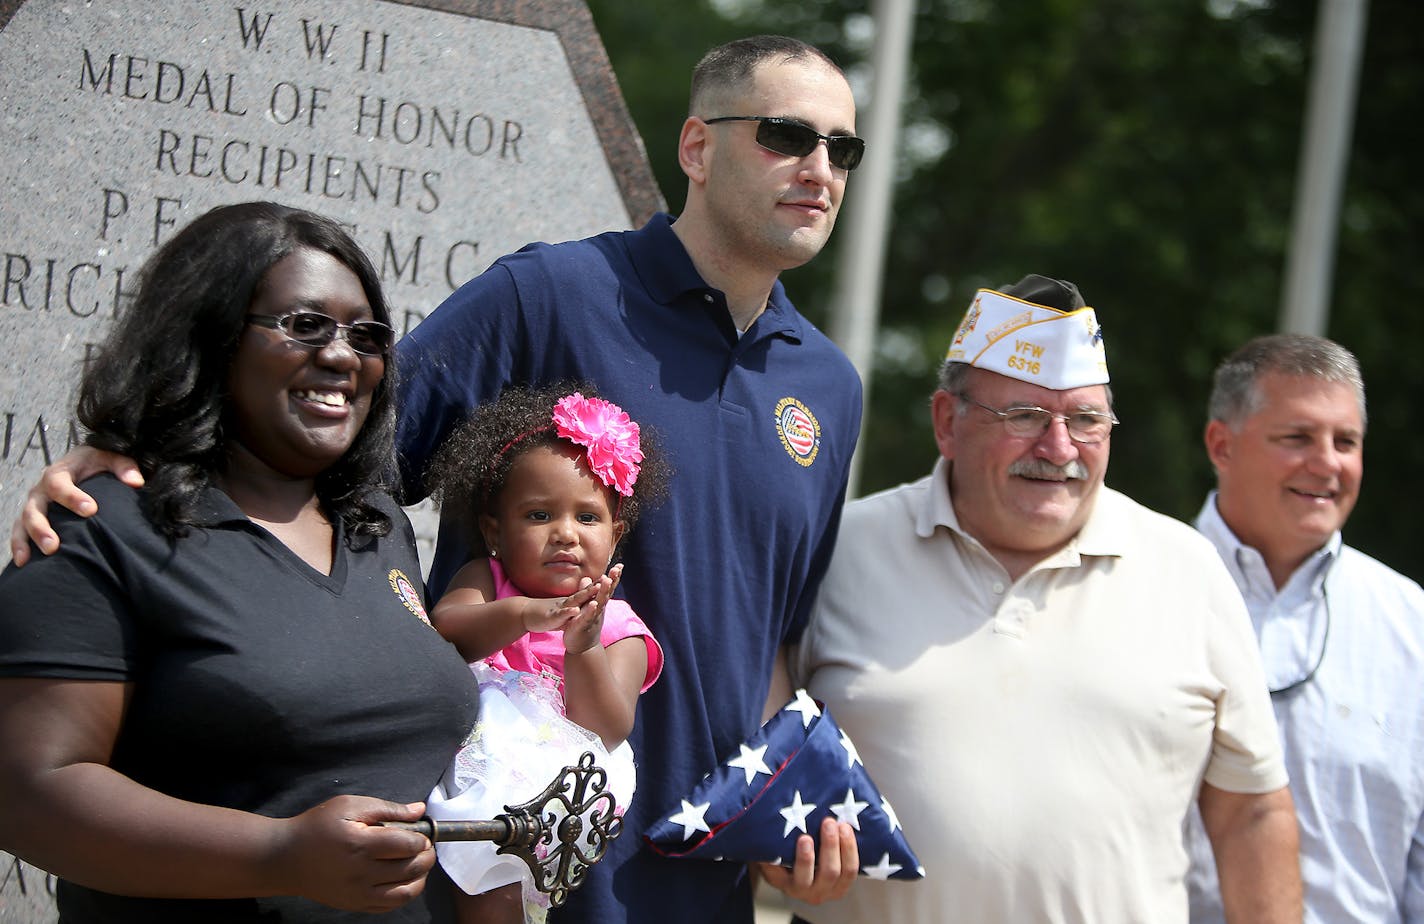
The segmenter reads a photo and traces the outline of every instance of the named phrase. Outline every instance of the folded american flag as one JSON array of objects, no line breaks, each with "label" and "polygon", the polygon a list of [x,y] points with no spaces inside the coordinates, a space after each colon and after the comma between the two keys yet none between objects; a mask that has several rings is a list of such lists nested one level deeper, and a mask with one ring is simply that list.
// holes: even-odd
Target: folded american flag
[{"label": "folded american flag", "polygon": [[663,813],[643,835],[654,851],[665,856],[792,865],[797,836],[808,833],[817,839],[821,821],[830,814],[852,826],[856,834],[862,874],[879,879],[919,879],[926,875],[904,836],[894,811],[871,780],[853,744],[819,702],[800,689],[795,698],[699,783],[693,792]]}]

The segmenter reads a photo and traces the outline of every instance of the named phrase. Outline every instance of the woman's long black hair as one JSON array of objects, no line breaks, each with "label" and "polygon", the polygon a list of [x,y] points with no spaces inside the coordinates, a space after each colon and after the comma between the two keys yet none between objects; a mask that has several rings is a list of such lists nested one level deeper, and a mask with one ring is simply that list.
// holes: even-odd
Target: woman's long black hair
[{"label": "woman's long black hair", "polygon": [[[80,381],[77,412],[89,445],[134,457],[146,479],[144,512],[169,537],[184,536],[192,525],[196,501],[228,459],[223,425],[228,401],[227,378],[251,303],[269,268],[303,245],[330,254],[357,275],[376,320],[390,324],[390,313],[372,262],[339,223],[323,216],[266,201],[217,207],[194,220],[155,252],[140,271],[137,294],[87,365]],[[327,514],[341,519],[349,538],[387,534],[390,518],[368,502],[366,495],[392,470],[395,413],[392,396],[393,357],[386,356],[385,375],[374,392],[366,422],[345,455],[316,478],[316,493]]]}]

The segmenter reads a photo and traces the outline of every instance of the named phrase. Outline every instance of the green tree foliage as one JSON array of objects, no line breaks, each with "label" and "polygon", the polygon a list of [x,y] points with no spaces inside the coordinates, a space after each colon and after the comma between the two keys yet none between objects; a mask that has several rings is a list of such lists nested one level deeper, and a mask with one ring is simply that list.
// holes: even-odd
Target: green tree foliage
[{"label": "green tree foliage", "polygon": [[[896,157],[897,187],[882,299],[882,324],[864,440],[861,494],[921,476],[935,458],[925,405],[935,367],[974,291],[1038,272],[1076,281],[1104,325],[1119,417],[1108,481],[1148,505],[1183,519],[1194,515],[1213,480],[1200,441],[1211,368],[1237,344],[1277,324],[1317,6],[1310,0],[919,0],[903,131],[897,145],[874,144],[867,157]],[[1424,93],[1424,5],[1411,0],[1376,0],[1371,5],[1328,333],[1360,355],[1370,395],[1366,490],[1346,532],[1348,540],[1419,580],[1424,578],[1424,549],[1411,541],[1423,503],[1407,479],[1424,459],[1424,437],[1415,426],[1424,394],[1424,265],[1424,190],[1415,175]],[[591,8],[671,208],[683,202],[686,182],[676,168],[674,142],[685,111],[688,71],[705,48],[736,35],[772,30],[813,40],[847,66],[864,106],[871,25],[868,3],[843,0],[773,0],[670,5],[644,0],[593,0]],[[799,306],[823,325],[840,253],[834,240],[826,255],[785,278]],[[853,196],[840,220],[856,220]]]}]

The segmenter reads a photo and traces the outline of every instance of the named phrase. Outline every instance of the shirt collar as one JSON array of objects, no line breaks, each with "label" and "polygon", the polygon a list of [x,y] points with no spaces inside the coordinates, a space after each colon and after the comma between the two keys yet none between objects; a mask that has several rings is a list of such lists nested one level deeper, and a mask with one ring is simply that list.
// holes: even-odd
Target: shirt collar
[{"label": "shirt collar", "polygon": [[248,518],[228,495],[215,485],[208,484],[201,493],[193,509],[193,518],[196,525],[203,527],[213,527],[234,522],[250,522]]},{"label": "shirt collar", "polygon": [[[1219,511],[1217,502],[1218,494],[1214,489],[1209,494],[1195,521],[1195,527],[1213,543],[1238,586],[1274,595],[1275,591],[1274,583],[1266,567],[1264,556],[1256,549],[1243,543],[1225,522]],[[1331,565],[1338,557],[1343,544],[1342,533],[1336,529],[1323,546],[1306,559],[1289,578],[1285,589],[1305,583],[1312,595],[1319,593]]]},{"label": "shirt collar", "polygon": [[941,456],[936,462],[929,480],[928,495],[918,511],[916,519],[916,534],[922,538],[930,538],[938,526],[944,526],[954,532],[966,535],[959,526],[949,492],[949,462]]},{"label": "shirt collar", "polygon": [[[709,285],[700,275],[680,239],[672,232],[673,216],[659,211],[640,229],[625,235],[630,260],[639,279],[654,301],[665,306],[675,307],[691,296],[701,303],[706,293],[721,293]],[[775,332],[799,341],[803,338],[802,324],[806,323],[788,299],[780,279],[773,284],[766,308],[748,333],[759,336]]]},{"label": "shirt collar", "polygon": [[[210,529],[234,525],[264,532],[236,504],[227,494],[215,485],[209,484],[201,493],[193,508],[193,524],[199,528]],[[347,541],[344,535],[344,524],[340,517],[331,517],[335,548],[341,548]],[[364,547],[371,539],[370,535],[352,540],[351,547],[358,549]]]},{"label": "shirt collar", "polygon": [[1127,499],[1104,485],[1099,486],[1087,520],[1073,544],[1081,555],[1109,557],[1122,557],[1129,554],[1137,541],[1134,537],[1130,512]]}]

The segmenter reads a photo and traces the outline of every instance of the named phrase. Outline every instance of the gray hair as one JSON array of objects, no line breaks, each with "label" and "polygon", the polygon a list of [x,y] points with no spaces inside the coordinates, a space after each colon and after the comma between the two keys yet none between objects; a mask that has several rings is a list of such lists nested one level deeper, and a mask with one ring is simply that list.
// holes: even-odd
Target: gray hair
[{"label": "gray hair", "polygon": [[1260,378],[1269,373],[1317,379],[1350,387],[1358,402],[1362,425],[1367,421],[1364,384],[1357,359],[1348,349],[1326,338],[1310,335],[1289,333],[1260,336],[1249,341],[1223,360],[1216,370],[1208,406],[1208,419],[1223,421],[1234,430],[1249,416],[1260,410],[1263,402],[1259,387]]},{"label": "gray hair", "polygon": [[968,370],[973,367],[966,363],[946,360],[940,365],[938,381],[938,389],[960,397],[964,392],[968,375]]}]

